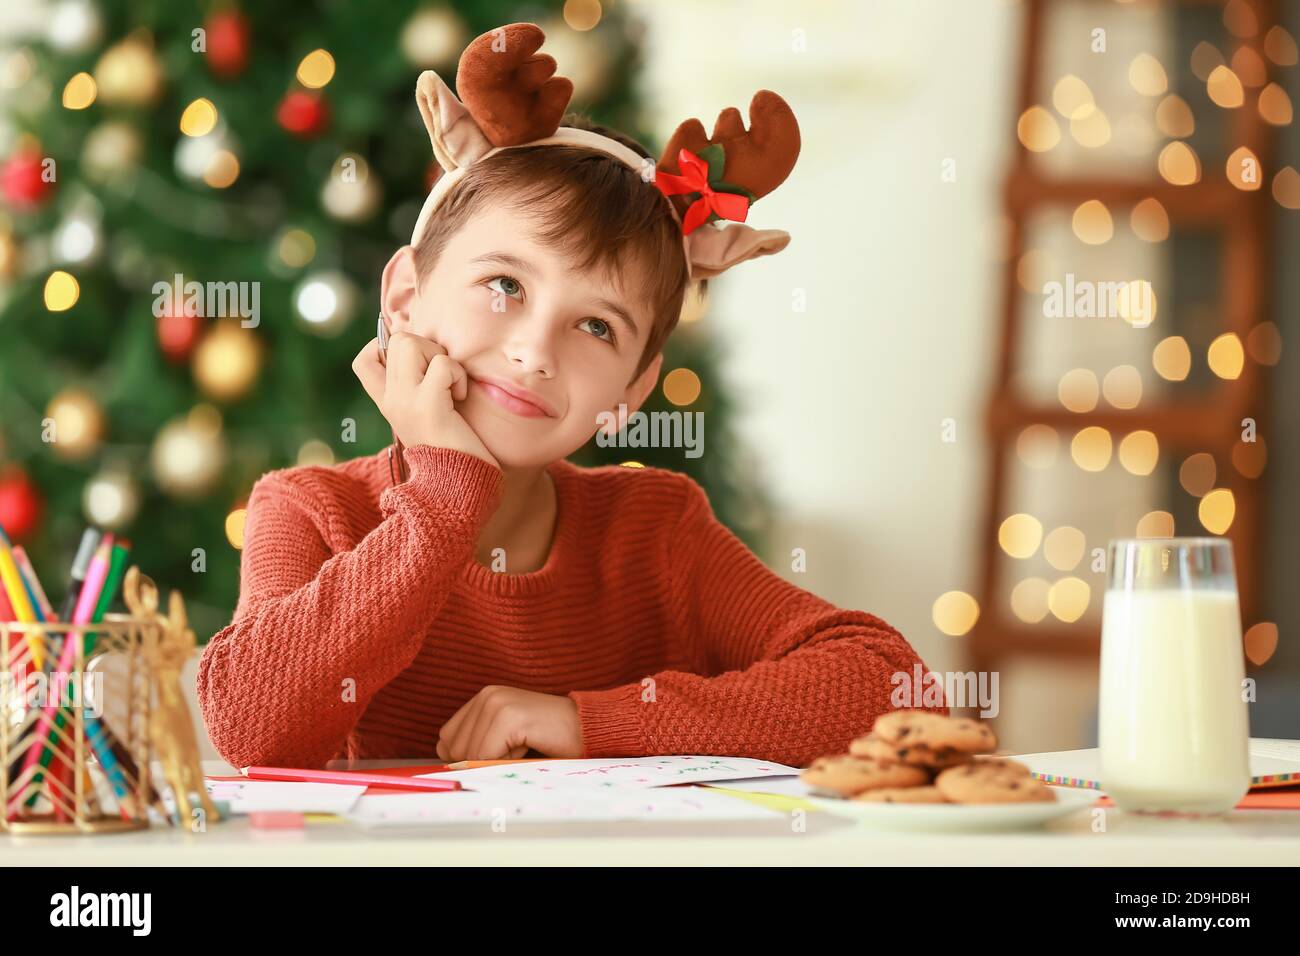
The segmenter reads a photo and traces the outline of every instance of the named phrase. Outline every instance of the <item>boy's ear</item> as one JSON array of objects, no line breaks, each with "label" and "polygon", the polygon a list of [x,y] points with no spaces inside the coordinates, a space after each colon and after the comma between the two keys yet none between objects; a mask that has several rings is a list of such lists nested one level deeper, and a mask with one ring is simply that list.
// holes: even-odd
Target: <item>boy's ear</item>
[{"label": "boy's ear", "polygon": [[[663,354],[661,350],[641,375],[630,384],[621,399],[621,403],[626,405],[628,415],[636,412],[649,396],[657,384],[663,361]],[[623,423],[618,420],[619,410],[616,406],[611,411],[615,420],[606,423],[602,428],[609,437],[616,435]]]},{"label": "boy's ear", "polygon": [[391,331],[408,331],[412,321],[411,312],[418,294],[419,277],[413,247],[405,244],[395,252],[384,268],[381,281],[381,308],[388,318]]}]

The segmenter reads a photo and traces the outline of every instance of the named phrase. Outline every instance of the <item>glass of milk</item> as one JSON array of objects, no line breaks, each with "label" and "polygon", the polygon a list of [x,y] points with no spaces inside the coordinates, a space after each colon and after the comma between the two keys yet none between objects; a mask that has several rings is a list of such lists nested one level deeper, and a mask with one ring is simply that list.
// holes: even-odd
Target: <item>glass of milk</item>
[{"label": "glass of milk", "polygon": [[1231,541],[1221,538],[1155,538],[1112,540],[1109,544],[1109,578],[1103,605],[1099,716],[1100,784],[1120,809],[1135,812],[1211,815],[1230,811],[1250,788],[1248,712],[1244,692],[1244,650]]}]

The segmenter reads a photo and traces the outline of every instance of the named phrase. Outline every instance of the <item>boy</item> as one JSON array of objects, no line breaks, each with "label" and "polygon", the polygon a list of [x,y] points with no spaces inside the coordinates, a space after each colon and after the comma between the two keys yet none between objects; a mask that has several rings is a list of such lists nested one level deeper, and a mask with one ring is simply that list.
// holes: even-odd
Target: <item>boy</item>
[{"label": "boy", "polygon": [[[797,127],[784,101],[769,92],[755,97],[748,134],[724,113],[709,143],[695,120],[678,128],[653,183],[637,171],[650,154],[624,135],[562,113],[569,95],[532,24],[514,24],[478,38],[462,58],[458,78],[464,105],[431,72],[423,75],[417,94],[444,174],[430,195],[411,242],[391,258],[382,276],[382,316],[392,333],[385,358],[373,339],[354,361],[355,372],[392,427],[408,478],[393,483],[387,451],[330,467],[293,467],[263,475],[250,494],[236,616],[208,645],[199,667],[199,697],[212,742],[232,765],[320,766],[333,757],[475,759],[693,754],[748,755],[802,766],[820,754],[841,751],[890,707],[891,675],[911,672],[918,657],[903,637],[873,614],[837,608],[773,574],[715,517],[701,488],[685,475],[662,469],[579,468],[566,461],[621,404],[635,412],[656,385],[666,341],[690,283],[786,245],[785,233],[715,226],[703,216],[737,219],[734,198],[762,196],[785,178],[798,152]],[[726,181],[701,179],[709,146],[726,148]]]}]

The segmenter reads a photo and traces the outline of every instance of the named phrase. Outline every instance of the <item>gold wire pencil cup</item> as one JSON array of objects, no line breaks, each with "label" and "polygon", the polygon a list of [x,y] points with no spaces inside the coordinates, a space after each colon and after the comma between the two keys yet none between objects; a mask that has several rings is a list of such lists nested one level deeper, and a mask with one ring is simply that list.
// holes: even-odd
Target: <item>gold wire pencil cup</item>
[{"label": "gold wire pencil cup", "polygon": [[200,808],[213,823],[221,818],[207,796],[199,764],[197,743],[179,682],[180,669],[194,648],[194,633],[187,626],[181,594],[172,592],[168,615],[159,614],[157,588],[132,565],[122,585],[129,614],[110,613],[94,624],[0,622],[0,830],[15,834],[101,833],[148,828],[150,806],[161,802],[152,778],[151,757],[159,759],[175,800],[178,823]]}]

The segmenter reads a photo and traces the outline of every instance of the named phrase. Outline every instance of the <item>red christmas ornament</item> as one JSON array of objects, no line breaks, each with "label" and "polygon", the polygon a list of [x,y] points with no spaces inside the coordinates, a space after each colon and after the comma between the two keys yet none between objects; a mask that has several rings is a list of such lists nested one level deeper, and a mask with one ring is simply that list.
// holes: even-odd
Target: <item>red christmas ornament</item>
[{"label": "red christmas ornament", "polygon": [[285,130],[302,139],[309,139],[320,135],[326,129],[329,119],[329,109],[327,101],[321,95],[295,90],[288,93],[281,102],[277,110],[277,121]]},{"label": "red christmas ornament", "polygon": [[12,465],[0,472],[0,524],[13,543],[22,543],[39,524],[44,505],[39,493],[20,466]]},{"label": "red christmas ornament", "polygon": [[211,14],[205,25],[206,35],[206,59],[213,74],[223,79],[230,79],[242,73],[248,63],[250,44],[250,32],[248,20],[238,10],[226,10]]},{"label": "red christmas ornament", "polygon": [[13,153],[0,168],[0,190],[9,205],[19,208],[32,208],[42,204],[48,199],[53,187],[53,182],[47,180],[44,174],[44,158],[37,149],[25,148]]},{"label": "red christmas ornament", "polygon": [[160,348],[165,358],[173,364],[181,364],[188,360],[199,339],[203,326],[203,318],[190,314],[165,314],[158,319],[157,334]]}]

